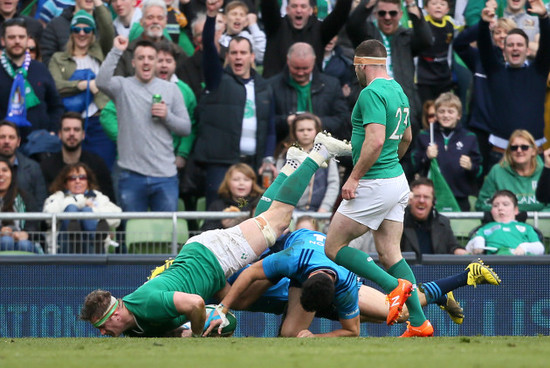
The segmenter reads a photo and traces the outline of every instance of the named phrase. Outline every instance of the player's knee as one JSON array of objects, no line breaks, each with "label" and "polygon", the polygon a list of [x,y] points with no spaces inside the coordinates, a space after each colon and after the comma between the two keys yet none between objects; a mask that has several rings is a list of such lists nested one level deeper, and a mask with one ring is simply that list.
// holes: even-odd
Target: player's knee
[{"label": "player's knee", "polygon": [[270,224],[265,218],[263,215],[260,215],[256,217],[255,216],[254,221],[257,225],[262,233],[266,241],[267,247],[271,247],[275,243],[278,236],[277,232]]},{"label": "player's knee", "polygon": [[337,253],[341,248],[342,247],[327,246],[327,244],[325,244],[325,248],[324,248],[326,256],[333,261],[335,261]]}]

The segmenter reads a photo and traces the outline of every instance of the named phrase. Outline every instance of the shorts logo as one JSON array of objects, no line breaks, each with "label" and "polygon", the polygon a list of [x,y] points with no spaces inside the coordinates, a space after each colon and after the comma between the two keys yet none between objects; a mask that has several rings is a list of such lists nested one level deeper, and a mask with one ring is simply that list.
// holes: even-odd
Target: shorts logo
[{"label": "shorts logo", "polygon": [[245,260],[249,257],[248,256],[246,253],[242,253],[241,255],[241,259],[244,260]]}]

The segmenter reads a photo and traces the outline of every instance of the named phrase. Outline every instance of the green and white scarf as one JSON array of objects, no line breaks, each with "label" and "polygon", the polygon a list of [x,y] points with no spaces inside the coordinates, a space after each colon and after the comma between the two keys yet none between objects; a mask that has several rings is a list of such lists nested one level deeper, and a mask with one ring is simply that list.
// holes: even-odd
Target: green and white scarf
[{"label": "green and white scarf", "polygon": [[16,70],[15,71],[12,65],[9,61],[7,57],[5,51],[0,57],[0,62],[2,66],[8,75],[15,80],[19,74],[21,75],[24,80],[25,104],[26,109],[29,109],[40,104],[41,103],[27,79],[28,68],[29,68],[31,61],[30,53],[26,50],[25,58],[23,63],[21,67]]}]

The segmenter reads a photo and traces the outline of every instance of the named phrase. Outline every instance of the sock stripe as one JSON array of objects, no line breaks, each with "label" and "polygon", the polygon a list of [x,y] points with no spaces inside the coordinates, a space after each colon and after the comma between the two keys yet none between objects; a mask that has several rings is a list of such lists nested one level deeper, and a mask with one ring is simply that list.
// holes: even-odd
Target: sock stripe
[{"label": "sock stripe", "polygon": [[428,295],[426,296],[429,296],[428,301],[432,300],[436,300],[440,298],[442,294],[440,287],[436,283],[432,282],[427,282],[429,283],[424,283],[423,282],[422,287],[424,290]]}]

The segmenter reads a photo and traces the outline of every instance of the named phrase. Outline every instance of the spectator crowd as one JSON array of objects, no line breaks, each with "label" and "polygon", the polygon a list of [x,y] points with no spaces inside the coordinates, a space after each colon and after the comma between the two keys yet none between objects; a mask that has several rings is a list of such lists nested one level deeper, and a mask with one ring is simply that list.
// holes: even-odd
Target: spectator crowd
[{"label": "spectator crowd", "polygon": [[[420,253],[451,253],[544,254],[541,231],[526,224],[526,211],[550,211],[550,129],[550,4],[542,0],[383,0],[288,0],[282,5],[277,0],[0,0],[0,211],[53,213],[177,211],[179,202],[192,212],[204,196],[209,211],[243,212],[243,217],[205,222],[194,231],[233,227],[246,218],[283,165],[292,144],[310,153],[316,133],[326,131],[338,139],[351,139],[351,111],[362,88],[355,77],[354,48],[366,39],[377,39],[387,48],[387,74],[398,82],[409,100],[413,143],[401,161],[412,191],[405,215],[402,250]],[[296,217],[304,212],[333,212],[341,198],[340,191],[352,169],[351,159],[344,157],[315,173],[296,207]],[[114,240],[113,229],[124,230],[125,221],[112,219],[59,222],[60,230],[88,232],[77,250],[72,237],[60,235],[58,252],[104,253],[102,232]],[[46,239],[31,235],[53,225],[36,221],[1,221],[0,250],[46,251]],[[449,208],[459,211],[485,211],[482,227],[472,230],[472,240],[466,246],[459,244],[443,211]],[[495,226],[516,234],[517,244],[495,245]]]}]

